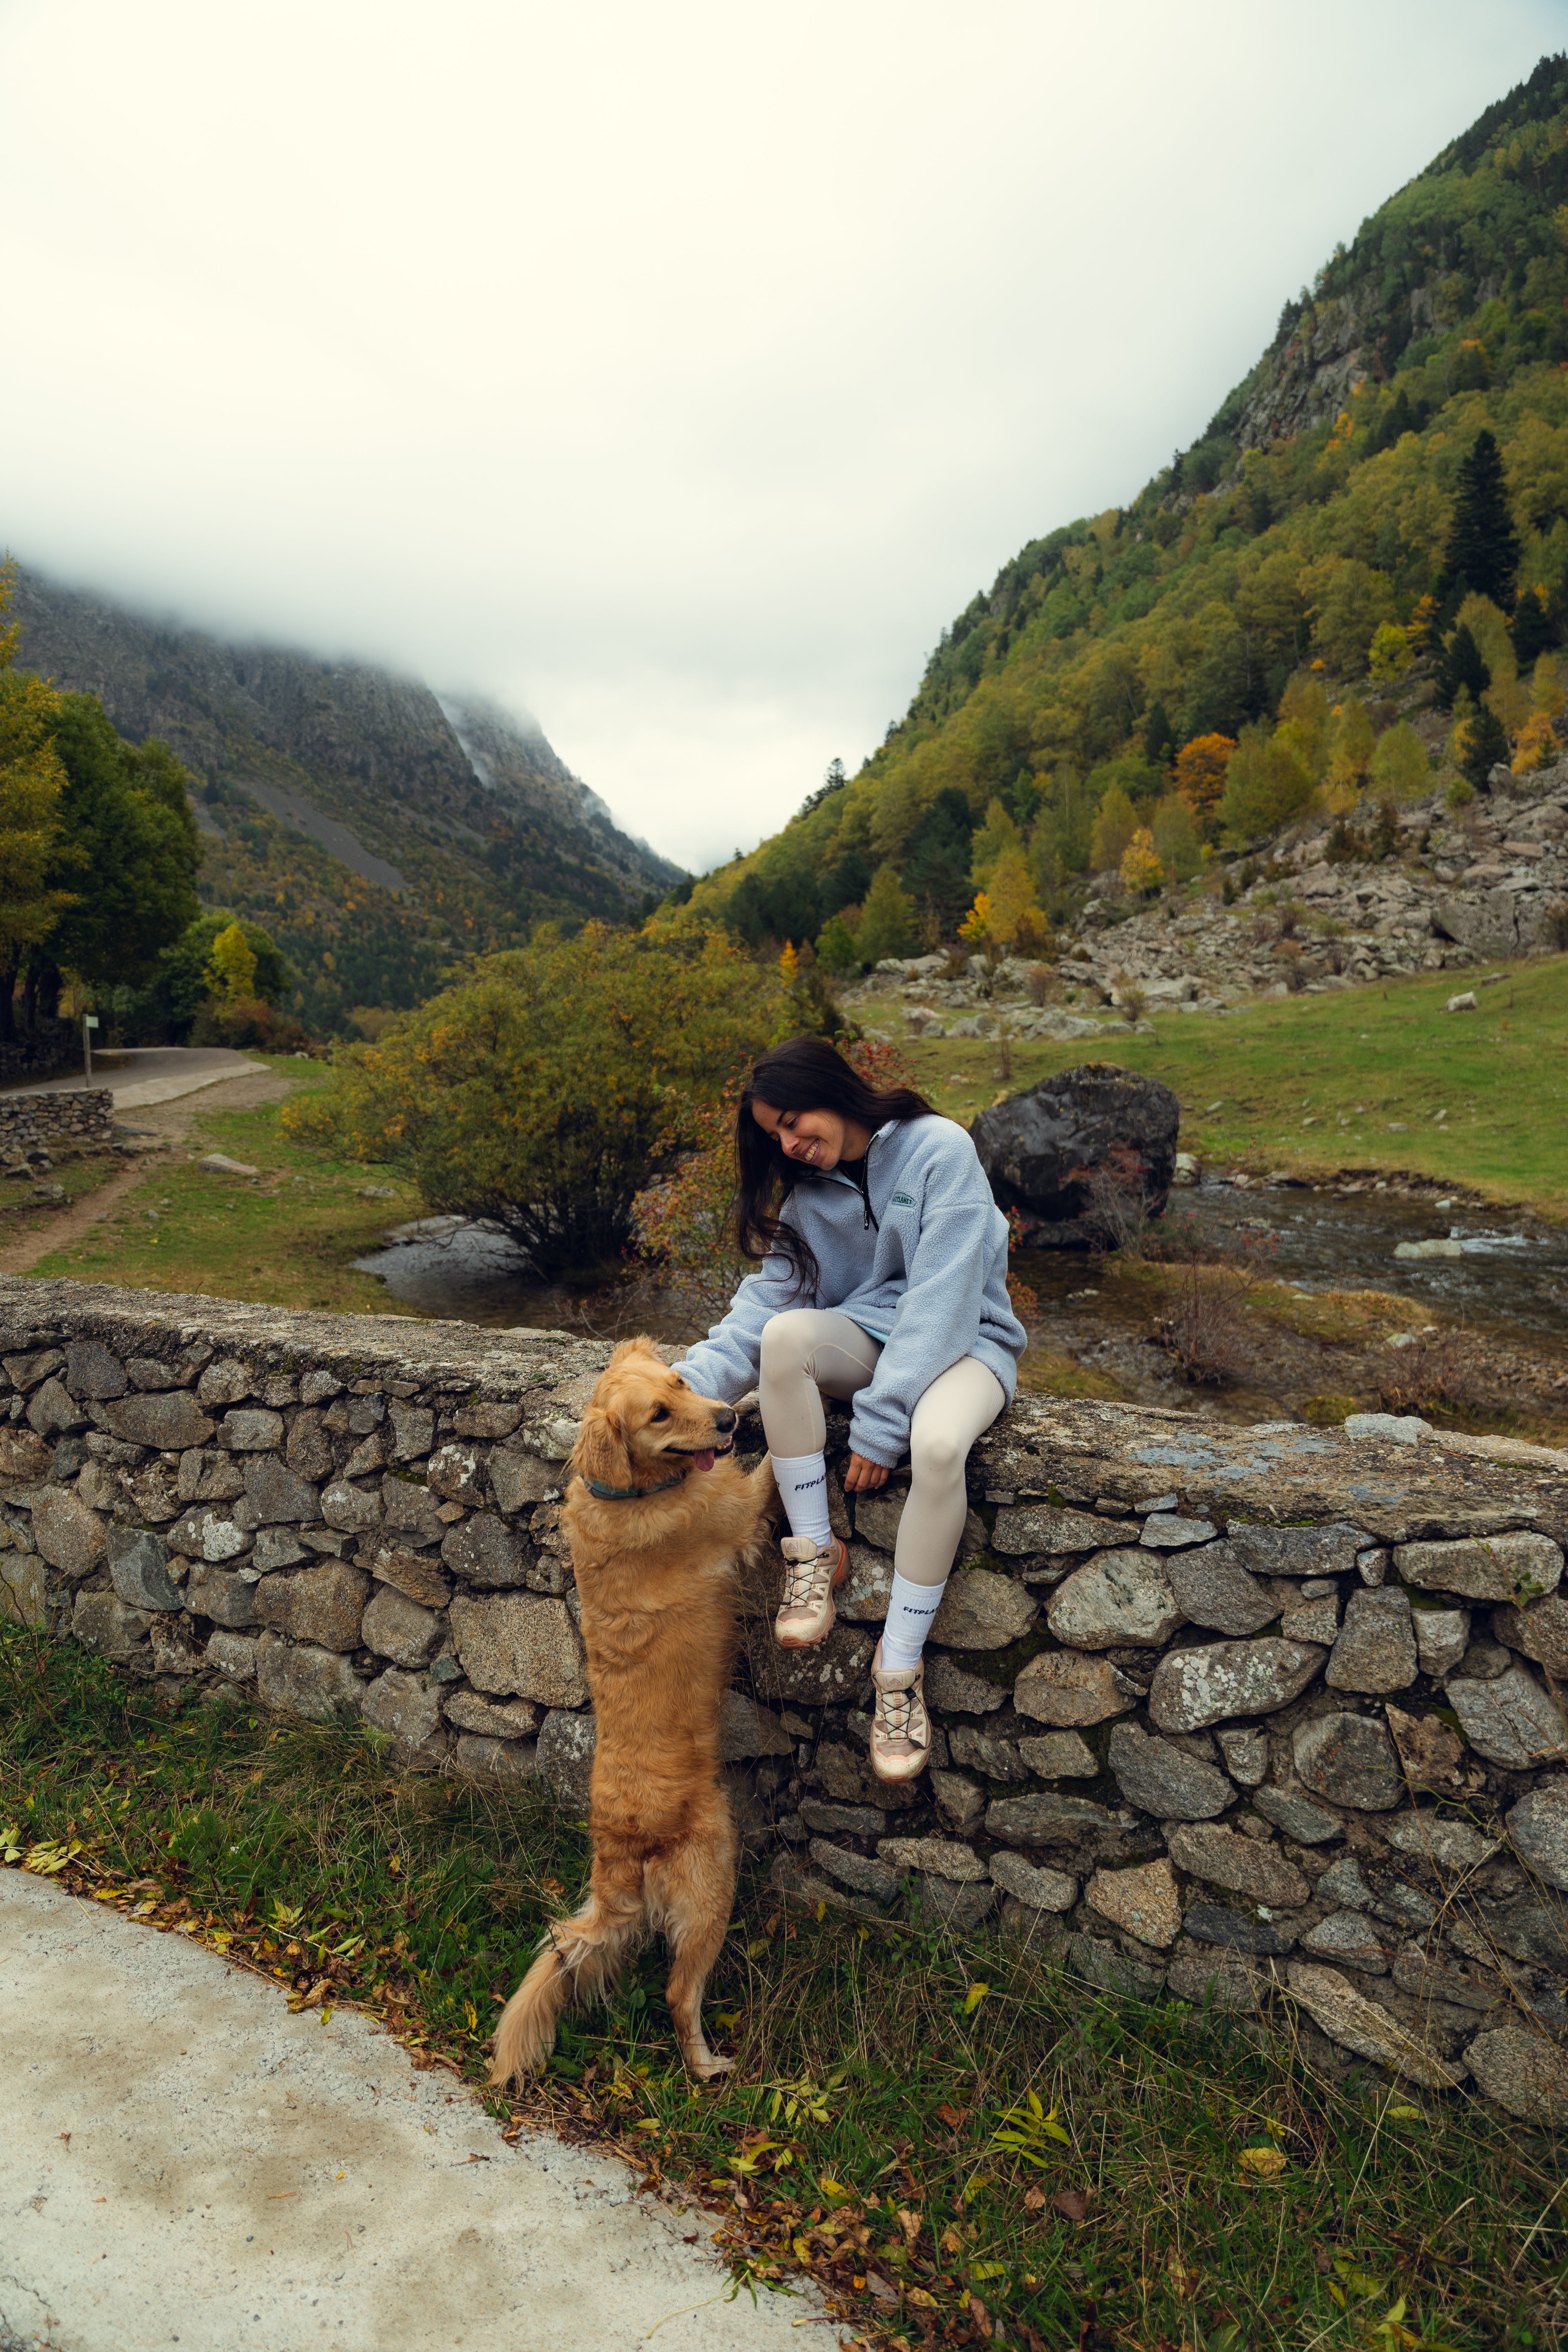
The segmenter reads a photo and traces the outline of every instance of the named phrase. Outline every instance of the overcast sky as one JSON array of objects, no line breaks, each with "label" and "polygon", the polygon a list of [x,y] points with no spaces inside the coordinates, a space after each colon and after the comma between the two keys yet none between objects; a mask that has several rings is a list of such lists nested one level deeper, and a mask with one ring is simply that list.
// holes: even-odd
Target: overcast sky
[{"label": "overcast sky", "polygon": [[838,754],[854,768],[906,705],[940,630],[1027,537],[1123,500],[1193,438],[1272,334],[1279,307],[1374,206],[1568,35],[1565,0],[1331,0],[1310,11],[1261,0],[1082,6],[1078,0],[801,0],[766,9],[732,1],[272,0],[265,10],[167,0],[0,0],[0,205],[7,283],[0,541],[39,570],[210,627],[387,661],[526,708],[627,827],[699,869],[774,830]]}]

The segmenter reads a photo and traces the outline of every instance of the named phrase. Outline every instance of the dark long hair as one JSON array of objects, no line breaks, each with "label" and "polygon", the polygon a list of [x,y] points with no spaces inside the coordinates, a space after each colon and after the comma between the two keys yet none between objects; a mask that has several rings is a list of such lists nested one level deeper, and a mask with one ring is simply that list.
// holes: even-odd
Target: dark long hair
[{"label": "dark long hair", "polygon": [[737,1185],[734,1202],[734,1231],[741,1255],[756,1263],[775,1248],[788,1260],[801,1290],[814,1287],[821,1271],[808,1243],[779,1214],[796,1185],[822,1181],[814,1170],[785,1158],[774,1139],[764,1133],[752,1117],[752,1104],[759,1100],[778,1111],[828,1110],[875,1131],[890,1119],[911,1120],[935,1114],[931,1106],[913,1089],[901,1086],[880,1090],[867,1084],[840,1053],[820,1037],[802,1035],[769,1049],[757,1059],[741,1092],[736,1118]]}]

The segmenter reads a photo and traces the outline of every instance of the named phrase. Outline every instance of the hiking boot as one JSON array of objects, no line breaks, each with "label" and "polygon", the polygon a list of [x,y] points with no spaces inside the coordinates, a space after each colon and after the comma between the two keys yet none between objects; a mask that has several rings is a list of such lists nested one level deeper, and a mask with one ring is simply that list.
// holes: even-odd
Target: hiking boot
[{"label": "hiking boot", "polygon": [[777,1645],[788,1649],[817,1645],[837,1622],[833,1591],[846,1581],[849,1570],[847,1545],[831,1535],[821,1548],[812,1538],[784,1538],[779,1546],[786,1565],[783,1598],[773,1623]]},{"label": "hiking boot", "polygon": [[930,1756],[931,1728],[923,1697],[923,1661],[909,1670],[885,1670],[881,1664],[882,1650],[879,1643],[872,1663],[872,1680],[877,1693],[876,1708],[869,1738],[869,1758],[875,1775],[887,1782],[910,1781],[924,1769]]}]

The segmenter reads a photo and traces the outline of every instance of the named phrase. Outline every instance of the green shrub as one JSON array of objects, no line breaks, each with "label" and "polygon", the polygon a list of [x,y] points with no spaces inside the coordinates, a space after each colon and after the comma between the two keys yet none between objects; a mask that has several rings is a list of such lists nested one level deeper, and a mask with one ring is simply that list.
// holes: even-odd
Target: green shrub
[{"label": "green shrub", "polygon": [[680,922],[636,933],[591,923],[570,940],[544,925],[528,948],[479,960],[464,981],[418,1009],[377,1044],[339,1048],[332,1086],[286,1108],[284,1124],[299,1139],[321,1141],[349,1159],[389,1164],[415,1181],[433,1211],[496,1220],[521,1244],[541,1273],[555,1276],[613,1261],[630,1241],[634,1196],[680,1146],[694,1105],[712,1100],[745,1061],[771,1041],[804,1025],[795,992],[778,966],[750,961],[723,929]]}]

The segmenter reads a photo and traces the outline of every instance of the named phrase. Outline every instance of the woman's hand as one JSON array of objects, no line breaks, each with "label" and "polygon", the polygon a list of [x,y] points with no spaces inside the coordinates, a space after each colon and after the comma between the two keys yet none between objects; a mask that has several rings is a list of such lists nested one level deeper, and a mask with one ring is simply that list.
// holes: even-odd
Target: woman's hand
[{"label": "woman's hand", "polygon": [[847,1493],[878,1489],[885,1484],[889,1475],[889,1468],[851,1452],[843,1481],[844,1489]]}]

